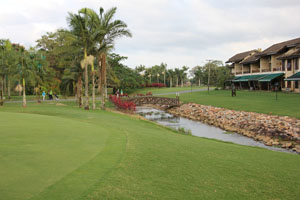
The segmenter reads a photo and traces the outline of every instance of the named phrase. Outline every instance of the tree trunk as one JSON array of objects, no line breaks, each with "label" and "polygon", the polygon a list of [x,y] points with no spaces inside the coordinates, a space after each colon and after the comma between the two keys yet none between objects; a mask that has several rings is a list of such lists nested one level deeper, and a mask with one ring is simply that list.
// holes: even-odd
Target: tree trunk
[{"label": "tree trunk", "polygon": [[182,88],[184,84],[184,80],[182,79],[181,79],[181,86]]},{"label": "tree trunk", "polygon": [[88,86],[89,88],[88,79],[88,65],[86,65],[85,68],[85,110],[89,110],[89,101]]},{"label": "tree trunk", "polygon": [[98,56],[98,62],[99,60],[98,65],[98,83],[97,81],[98,87],[98,91],[100,95],[101,93],[101,89],[102,77],[101,73],[102,69],[101,64],[101,56],[102,55]]},{"label": "tree trunk", "polygon": [[172,86],[172,77],[170,80],[170,89]]},{"label": "tree trunk", "polygon": [[176,79],[176,87],[178,87],[179,81],[177,76]]},{"label": "tree trunk", "polygon": [[6,75],[4,75],[3,80],[4,94],[5,96],[7,93],[7,88],[6,79]]},{"label": "tree trunk", "polygon": [[40,96],[40,84],[39,86],[38,84],[36,93],[37,97],[37,102],[40,103],[41,103]]},{"label": "tree trunk", "polygon": [[25,80],[23,77],[22,81],[23,85],[23,107],[25,108],[27,104],[26,101],[26,91],[25,84]]},{"label": "tree trunk", "polygon": [[105,97],[108,98],[108,93],[107,86],[107,82],[105,85]]},{"label": "tree trunk", "polygon": [[78,89],[77,87],[78,91],[78,95],[77,93],[78,96],[78,101],[80,109],[82,106],[82,75],[80,72],[78,79]]},{"label": "tree trunk", "polygon": [[9,76],[8,75],[7,89],[8,95],[8,99],[11,99],[11,90],[10,92],[11,89]]},{"label": "tree trunk", "polygon": [[201,87],[200,77],[199,80],[199,87]]},{"label": "tree trunk", "polygon": [[92,93],[92,109],[95,110],[96,109],[95,94],[95,71],[93,71],[92,74],[92,86],[93,84]]},{"label": "tree trunk", "polygon": [[[19,96],[21,96],[21,90],[19,90]],[[18,84],[20,85],[21,84],[19,79]]]},{"label": "tree trunk", "polygon": [[0,90],[1,88],[0,97],[0,106],[3,106],[4,103],[3,98],[3,87],[4,83],[3,82],[3,78],[1,82],[0,83],[1,85]]},{"label": "tree trunk", "polygon": [[105,91],[104,87],[106,84],[106,55],[104,54],[102,54],[101,61],[101,68],[102,66],[101,73],[101,108],[104,109],[105,109]]}]

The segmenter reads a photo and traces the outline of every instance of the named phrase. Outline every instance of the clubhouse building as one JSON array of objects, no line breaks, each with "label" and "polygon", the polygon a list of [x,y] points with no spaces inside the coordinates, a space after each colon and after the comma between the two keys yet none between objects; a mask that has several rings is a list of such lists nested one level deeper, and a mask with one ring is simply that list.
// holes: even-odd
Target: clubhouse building
[{"label": "clubhouse building", "polygon": [[230,64],[229,66],[231,70],[235,77],[232,83],[237,87],[242,89],[261,90],[274,90],[277,88],[280,90],[298,92],[300,92],[300,71],[299,67],[300,51],[300,38],[295,39],[279,43],[273,45],[263,51],[259,49],[240,53],[235,55],[229,59],[226,63]]}]

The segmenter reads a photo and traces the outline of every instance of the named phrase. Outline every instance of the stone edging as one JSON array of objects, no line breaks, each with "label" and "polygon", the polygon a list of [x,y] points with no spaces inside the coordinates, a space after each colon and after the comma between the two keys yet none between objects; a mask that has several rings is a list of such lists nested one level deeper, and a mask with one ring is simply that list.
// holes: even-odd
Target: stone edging
[{"label": "stone edging", "polygon": [[222,108],[191,103],[181,105],[180,107],[171,108],[166,111],[174,115],[180,116],[194,120],[203,122],[207,124],[216,126],[224,130],[231,132],[235,132],[246,136],[254,139],[260,141],[269,146],[279,146],[283,148],[292,149],[300,154],[300,120],[293,118],[285,116],[279,116],[256,113],[252,112],[238,111]]}]

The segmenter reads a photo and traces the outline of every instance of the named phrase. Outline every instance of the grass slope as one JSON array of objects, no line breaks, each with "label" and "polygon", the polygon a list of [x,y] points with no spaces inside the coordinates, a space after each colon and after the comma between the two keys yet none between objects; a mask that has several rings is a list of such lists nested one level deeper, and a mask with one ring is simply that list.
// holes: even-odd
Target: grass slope
[{"label": "grass slope", "polygon": [[76,108],[71,102],[66,106],[50,105],[46,103],[39,105],[31,103],[26,110],[15,104],[10,104],[0,109],[0,178],[0,199],[297,199],[300,194],[300,159],[299,155],[275,152],[264,149],[243,146],[190,136],[181,135],[152,123],[122,115],[105,111],[87,111]]},{"label": "grass slope", "polygon": [[[237,91],[237,97],[231,97],[231,91],[227,90],[223,90],[215,91],[206,92],[208,91],[180,94],[180,100],[186,103],[192,102],[205,105],[209,105],[231,109],[262,113],[278,115],[289,116],[300,118],[300,108],[299,104],[300,100],[300,94],[282,93],[278,93],[278,100],[276,100],[276,94],[273,92]],[[170,97],[175,97],[175,95],[167,95]]]},{"label": "grass slope", "polygon": [[[177,92],[182,91],[191,90],[191,87],[190,86],[186,87],[187,86],[183,87],[177,87],[167,88],[169,87],[163,88],[146,88],[138,89],[134,91],[133,90],[133,94],[145,94],[149,92],[152,92],[154,94],[158,94],[172,92]],[[192,89],[205,89],[205,87],[193,86]]]}]

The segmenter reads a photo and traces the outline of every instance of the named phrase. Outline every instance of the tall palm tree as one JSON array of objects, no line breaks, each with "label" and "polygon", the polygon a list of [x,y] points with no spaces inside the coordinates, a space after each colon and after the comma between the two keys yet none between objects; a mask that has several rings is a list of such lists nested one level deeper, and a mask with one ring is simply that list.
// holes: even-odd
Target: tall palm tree
[{"label": "tall palm tree", "polygon": [[81,67],[84,68],[85,72],[85,98],[86,96],[85,103],[85,109],[88,110],[89,108],[89,101],[88,84],[89,86],[88,77],[88,66],[87,57],[89,52],[95,43],[93,39],[92,38],[93,31],[93,27],[86,9],[82,9],[78,11],[78,14],[69,13],[69,15],[67,19],[69,26],[71,30],[70,31],[77,39],[77,40],[81,45],[83,49],[83,59],[81,63]]},{"label": "tall palm tree", "polygon": [[99,71],[101,68],[101,76],[100,78],[101,82],[100,86],[101,90],[101,95],[102,109],[106,108],[105,107],[105,93],[107,85],[106,82],[106,67],[107,63],[106,58],[109,51],[114,48],[114,43],[116,39],[125,36],[130,37],[132,36],[131,32],[127,28],[127,24],[120,20],[114,20],[114,18],[117,8],[113,7],[104,13],[104,9],[100,6],[99,15],[95,14],[97,13],[90,9],[86,12],[90,15],[90,20],[94,23],[96,28],[92,38],[98,43],[97,53],[97,57],[99,61],[100,59],[99,66]]},{"label": "tall palm tree", "polygon": [[180,86],[179,85],[179,80],[181,73],[179,68],[175,68],[175,72],[176,82],[176,87]]},{"label": "tall palm tree", "polygon": [[169,86],[170,88],[174,85],[172,84],[173,78],[175,73],[173,69],[169,69],[168,71],[167,69],[167,75],[169,82]]},{"label": "tall palm tree", "polygon": [[184,83],[185,78],[186,80],[187,74],[186,72],[189,68],[185,66],[183,66],[182,69],[179,70],[179,75],[181,82],[181,87],[183,87]]},{"label": "tall palm tree", "polygon": [[32,60],[28,51],[26,51],[24,47],[20,47],[20,55],[19,53],[20,58],[19,73],[19,79],[23,80],[22,81],[23,100],[23,105],[24,109],[27,105],[26,96],[26,79],[34,79],[35,76],[34,73]]}]

